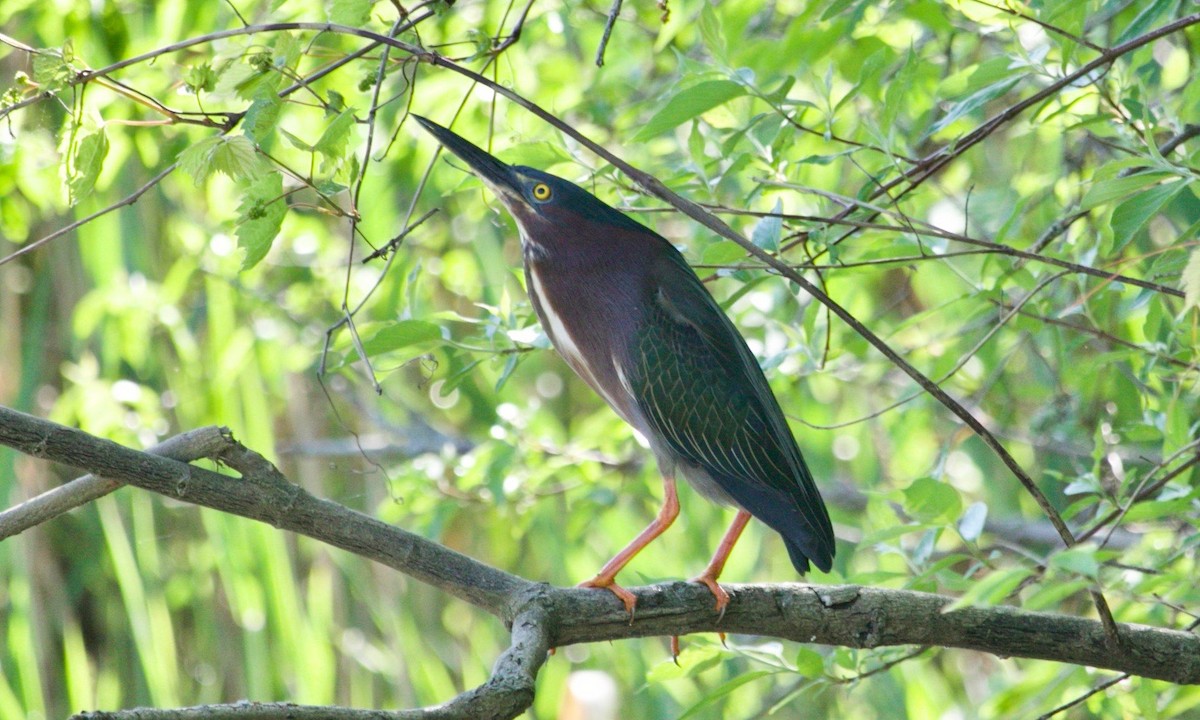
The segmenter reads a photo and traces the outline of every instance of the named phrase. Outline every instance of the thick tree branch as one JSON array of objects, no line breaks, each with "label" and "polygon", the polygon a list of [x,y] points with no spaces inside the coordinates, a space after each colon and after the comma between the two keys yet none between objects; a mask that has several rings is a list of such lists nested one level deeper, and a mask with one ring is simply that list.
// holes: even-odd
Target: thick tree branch
[{"label": "thick tree branch", "polygon": [[534,583],[488,566],[405,531],[338,504],[315,497],[267,469],[270,464],[259,461],[260,472],[252,472],[253,457],[231,438],[239,453],[225,453],[221,458],[228,464],[252,471],[237,479],[163,457],[147,454],[82,432],[0,406],[0,443],[32,456],[43,458],[191,503],[265,522],[278,528],[297,532],[392,567],[510,621],[514,614],[505,604]]},{"label": "thick tree branch", "polygon": [[713,611],[711,593],[701,586],[680,582],[633,589],[639,598],[636,620],[631,623],[620,602],[604,590],[555,588],[525,580],[477,562],[427,540],[310,494],[286,481],[255,454],[230,441],[234,451],[221,457],[244,472],[243,479],[233,478],[127,448],[92,435],[0,407],[0,442],[27,454],[76,467],[176,498],[261,521],[303,534],[385,564],[476,605],[512,624],[514,640],[487,684],[467,693],[423,717],[488,717],[474,712],[486,698],[514,711],[512,717],[532,701],[532,681],[548,647],[616,639],[717,631],[772,636],[804,642],[867,648],[895,645],[924,645],[977,650],[1005,657],[1036,658],[1098,667],[1179,683],[1200,684],[1200,638],[1195,633],[1128,624],[1119,624],[1120,649],[1107,645],[1104,625],[1094,620],[1001,607],[967,608],[945,613],[953,598],[933,594],[853,586],[772,585],[727,587],[734,597],[723,618]]}]

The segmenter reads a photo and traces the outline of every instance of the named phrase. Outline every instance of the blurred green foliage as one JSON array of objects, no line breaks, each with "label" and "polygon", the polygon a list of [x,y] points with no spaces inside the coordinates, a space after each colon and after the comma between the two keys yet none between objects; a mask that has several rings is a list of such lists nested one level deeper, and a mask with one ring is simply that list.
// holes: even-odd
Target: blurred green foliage
[{"label": "blurred green foliage", "polygon": [[[306,488],[529,578],[565,585],[585,579],[655,514],[659,484],[647,450],[550,350],[527,305],[512,222],[457,162],[434,161],[435,144],[404,116],[411,109],[453,127],[509,161],[538,166],[578,182],[680,244],[757,351],[829,501],[841,546],[833,575],[808,578],[959,594],[964,604],[1009,603],[1063,614],[1092,614],[1086,590],[1099,583],[1120,621],[1184,628],[1199,610],[1196,455],[1198,410],[1200,91],[1196,26],[1158,39],[1027,110],[924,183],[875,192],[927,156],[1113,47],[1181,17],[1189,4],[1162,0],[1049,0],[1009,3],[862,0],[626,3],[600,69],[593,63],[609,3],[534,2],[515,42],[493,56],[525,6],[481,0],[413,6],[402,39],[453,57],[534,101],[692,199],[710,205],[757,243],[807,270],[835,298],[993,429],[1077,529],[1121,509],[1119,538],[1107,523],[1083,546],[1064,552],[1017,481],[960,422],[816,303],[653,198],[527,113],[457,75],[390,53],[382,84],[378,48],[281,98],[279,93],[366,44],[335,32],[266,32],[211,39],[81,84],[75,74],[245,23],[334,20],[387,33],[397,6],[360,0],[94,2],[6,0],[0,7],[2,34],[40,52],[0,44],[0,109],[47,91],[54,96],[5,114],[0,131],[0,258],[148,187],[143,195],[0,267],[0,402],[139,447],[201,424],[224,424]],[[0,544],[0,718],[57,717],[78,709],[184,705],[245,699],[387,708],[434,704],[483,681],[508,638],[500,624],[463,603],[352,556],[244,520],[126,490]],[[1088,669],[955,651],[810,647],[758,638],[687,637],[677,666],[661,639],[562,649],[542,670],[533,717],[556,717],[572,670],[599,669],[616,678],[622,717],[1011,718],[1047,713],[1110,677]],[[731,513],[684,493],[682,520],[623,573],[627,584],[689,577],[702,568]],[[1062,717],[1200,717],[1200,690],[1134,678],[1089,698]],[[723,577],[731,582],[796,580],[777,537],[752,523]],[[70,473],[0,449],[0,495],[8,506],[68,479]],[[359,261],[434,207],[386,260]],[[1149,288],[1077,271],[1078,265],[1148,281]],[[349,307],[370,372],[343,325]],[[1170,474],[1144,503],[1131,499]],[[1062,261],[1014,258],[1011,248]]]}]

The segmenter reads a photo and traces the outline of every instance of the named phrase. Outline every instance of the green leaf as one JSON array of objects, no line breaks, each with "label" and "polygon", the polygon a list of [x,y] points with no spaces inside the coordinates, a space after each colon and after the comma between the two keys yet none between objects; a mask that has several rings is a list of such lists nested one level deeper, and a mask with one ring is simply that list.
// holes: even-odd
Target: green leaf
[{"label": "green leaf", "polygon": [[202,92],[210,92],[216,87],[217,75],[209,63],[203,63],[190,67],[185,76],[184,82],[186,87],[194,94],[198,95]]},{"label": "green leaf", "polygon": [[193,177],[198,187],[212,172],[221,172],[236,180],[255,180],[267,172],[268,167],[258,154],[252,141],[244,135],[221,135],[204,138],[179,154],[178,159],[181,168]]},{"label": "green leaf", "polygon": [[1063,600],[1090,587],[1091,583],[1087,580],[1081,579],[1064,579],[1057,579],[1051,584],[1039,584],[1033,592],[1027,597],[1023,597],[1022,608],[1029,610],[1047,610],[1055,607]]},{"label": "green leaf", "polygon": [[1032,570],[1025,567],[1012,567],[992,572],[983,578],[974,582],[970,589],[959,598],[942,609],[943,614],[968,607],[991,606],[1001,603],[1019,587],[1022,582],[1032,575]]},{"label": "green leaf", "polygon": [[929,524],[945,522],[957,517],[961,510],[961,499],[957,491],[948,484],[926,476],[917,480],[903,491],[905,512],[916,519]]},{"label": "green leaf", "polygon": [[1112,253],[1118,253],[1128,245],[1153,217],[1157,214],[1183,190],[1186,185],[1183,179],[1159,185],[1137,194],[1120,203],[1113,211],[1111,221],[1113,240]]},{"label": "green leaf", "polygon": [[65,87],[73,72],[68,62],[64,58],[62,52],[55,50],[40,50],[33,55],[32,63],[33,79],[47,90],[53,92]]},{"label": "green leaf", "polygon": [[1195,307],[1200,308],[1200,246],[1193,249],[1181,276],[1181,288],[1185,294],[1185,302],[1184,309]]},{"label": "green leaf", "polygon": [[295,135],[281,127],[279,129],[285,138],[295,148],[305,152],[314,152],[314,147]]},{"label": "green leaf", "polygon": [[1162,171],[1152,171],[1139,173],[1124,177],[1119,177],[1095,182],[1089,188],[1080,204],[1080,210],[1088,210],[1111,201],[1125,196],[1140,189],[1173,175]]},{"label": "green leaf", "polygon": [[1003,95],[1013,88],[1023,78],[1019,77],[1010,77],[999,81],[976,92],[951,106],[950,110],[929,128],[926,132],[926,136],[931,136],[936,134],[960,119],[979,109],[987,103]]},{"label": "green leaf", "polygon": [[908,106],[908,95],[911,91],[920,65],[914,49],[911,46],[905,58],[904,64],[896,75],[887,86],[884,99],[881,126],[886,129],[893,127],[901,109]]},{"label": "green leaf", "polygon": [[354,109],[349,108],[337,116],[325,129],[318,141],[313,145],[313,149],[324,157],[322,168],[335,166],[341,162],[350,136],[351,129],[355,126]]},{"label": "green leaf", "polygon": [[104,128],[83,136],[75,145],[73,154],[68,158],[68,191],[71,205],[74,205],[91,192],[102,168],[103,162],[109,149],[109,143]]},{"label": "green leaf", "polygon": [[706,2],[702,7],[699,19],[700,32],[705,46],[715,58],[724,62],[727,54],[727,45],[720,19],[713,5]]},{"label": "green leaf", "polygon": [[440,326],[430,322],[418,320],[403,320],[395,323],[390,323],[369,339],[364,342],[364,350],[371,356],[433,341],[442,341],[443,335]]},{"label": "green leaf", "polygon": [[279,115],[283,105],[282,99],[276,93],[266,93],[256,98],[247,110],[242,125],[242,129],[245,135],[257,143],[261,143],[277,127]]},{"label": "green leaf", "polygon": [[1147,32],[1159,19],[1166,12],[1177,4],[1176,0],[1154,0],[1141,11],[1120,34],[1114,44],[1119,45],[1129,41]]},{"label": "green leaf", "polygon": [[701,258],[701,265],[727,265],[747,260],[746,250],[736,243],[726,240],[722,240],[706,247]]},{"label": "green leaf", "polygon": [[353,27],[361,27],[369,21],[374,0],[332,0],[326,4],[329,18],[332,22]]},{"label": "green leaf", "polygon": [[779,674],[775,671],[763,670],[758,670],[740,674],[711,691],[702,699],[686,710],[678,719],[682,720],[691,717],[746,684],[770,675]]},{"label": "green leaf", "polygon": [[1097,546],[1090,544],[1081,544],[1050,556],[1049,565],[1054,568],[1097,580],[1100,565],[1096,557]]},{"label": "green leaf", "polygon": [[239,245],[245,252],[241,270],[246,270],[255,266],[266,256],[279,232],[287,207],[282,195],[282,173],[274,172],[260,178],[247,187],[239,207],[239,220],[236,230]]},{"label": "green leaf", "polygon": [[712,80],[699,83],[683,90],[673,96],[633,137],[634,142],[641,142],[674,128],[686,121],[727,102],[732,99],[746,94],[746,88],[739,84],[728,80]]},{"label": "green leaf", "polygon": [[817,678],[823,676],[825,669],[825,660],[820,654],[809,648],[801,647],[798,652],[795,661],[796,669],[797,673],[809,678]]},{"label": "green leaf", "polygon": [[226,73],[226,77],[232,82],[236,94],[240,97],[248,100],[252,100],[262,95],[276,93],[281,89],[284,77],[274,65],[273,56],[263,52],[247,56],[244,63],[233,67]]},{"label": "green leaf", "polygon": [[272,47],[272,63],[276,69],[292,69],[297,65],[303,50],[302,46],[297,36],[292,33],[284,32],[277,35]]},{"label": "green leaf", "polygon": [[760,218],[753,229],[750,238],[755,245],[769,252],[774,252],[778,249],[782,228],[782,219],[780,215],[782,211],[781,201],[777,199],[771,214]]}]

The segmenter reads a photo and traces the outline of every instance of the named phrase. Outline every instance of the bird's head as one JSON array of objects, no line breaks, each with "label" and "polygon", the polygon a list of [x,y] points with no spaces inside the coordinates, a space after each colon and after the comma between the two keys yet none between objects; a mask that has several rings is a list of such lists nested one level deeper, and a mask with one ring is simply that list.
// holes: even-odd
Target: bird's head
[{"label": "bird's head", "polygon": [[422,117],[414,115],[415,119],[447,149],[467,163],[471,169],[493,192],[513,216],[519,227],[524,241],[544,249],[563,242],[603,241],[611,236],[610,229],[614,227],[653,234],[648,229],[605,203],[574,183],[535,168],[506,164],[457,134]]}]

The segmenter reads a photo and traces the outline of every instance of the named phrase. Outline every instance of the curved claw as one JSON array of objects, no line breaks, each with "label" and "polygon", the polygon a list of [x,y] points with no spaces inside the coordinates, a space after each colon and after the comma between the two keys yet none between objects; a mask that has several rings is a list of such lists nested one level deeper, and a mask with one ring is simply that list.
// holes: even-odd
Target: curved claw
[{"label": "curved claw", "polygon": [[720,614],[719,619],[723,619],[727,607],[730,601],[730,595],[718,584],[716,580],[707,573],[703,573],[690,581],[704,584],[714,596],[716,601],[715,608]]},{"label": "curved claw", "polygon": [[613,593],[624,605],[629,617],[631,625],[634,619],[637,598],[632,592],[616,584],[614,578],[599,575],[587,581],[581,583],[576,587],[587,588],[599,588],[606,589]]}]

